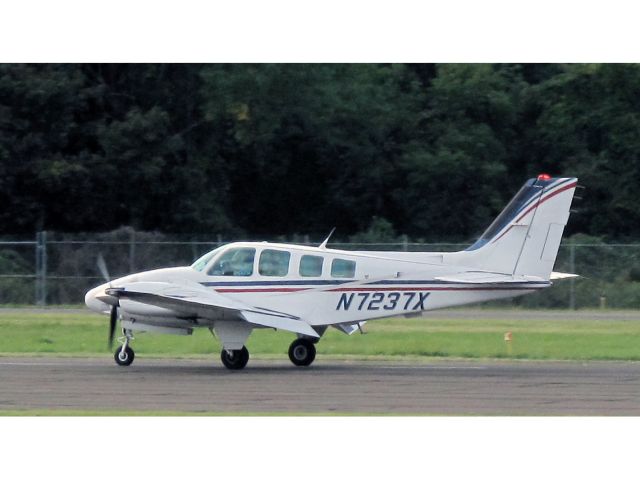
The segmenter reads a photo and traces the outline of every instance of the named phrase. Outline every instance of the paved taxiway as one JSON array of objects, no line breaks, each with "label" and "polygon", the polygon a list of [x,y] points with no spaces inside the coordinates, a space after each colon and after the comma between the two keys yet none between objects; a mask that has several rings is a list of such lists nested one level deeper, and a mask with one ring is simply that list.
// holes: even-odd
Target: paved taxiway
[{"label": "paved taxiway", "polygon": [[251,360],[247,369],[237,372],[226,371],[217,358],[206,360],[152,359],[141,357],[130,367],[117,367],[110,358],[0,357],[0,409],[146,410],[165,411],[209,412],[377,413],[524,415],[640,415],[640,362],[465,362],[439,361],[431,363],[339,361],[319,358],[311,368],[297,368],[284,361]]}]

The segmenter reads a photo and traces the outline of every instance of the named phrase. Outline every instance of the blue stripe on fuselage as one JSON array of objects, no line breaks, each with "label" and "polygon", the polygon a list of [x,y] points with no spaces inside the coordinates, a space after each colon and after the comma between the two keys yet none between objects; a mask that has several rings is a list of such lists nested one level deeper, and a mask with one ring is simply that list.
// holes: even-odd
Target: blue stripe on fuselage
[{"label": "blue stripe on fuselage", "polygon": [[[236,286],[240,287],[253,286],[310,286],[308,287],[327,285],[339,285],[361,281],[357,279],[349,280],[306,280],[254,281],[238,281],[232,282],[228,281],[222,282],[200,282],[201,285],[206,286],[220,287],[225,286]],[[360,284],[363,286],[374,285],[420,285],[443,284],[480,285],[471,283],[439,280],[380,280]],[[533,285],[546,284],[551,283],[547,281],[524,281],[522,282],[493,282],[500,284],[516,285],[527,284]]]},{"label": "blue stripe on fuselage", "polygon": [[352,279],[348,280],[280,280],[276,281],[272,280],[266,281],[257,281],[253,280],[247,281],[221,281],[199,282],[204,286],[284,286],[294,286],[301,285],[305,286],[308,285],[312,286],[325,285],[340,285],[346,283],[350,283],[357,280]]}]

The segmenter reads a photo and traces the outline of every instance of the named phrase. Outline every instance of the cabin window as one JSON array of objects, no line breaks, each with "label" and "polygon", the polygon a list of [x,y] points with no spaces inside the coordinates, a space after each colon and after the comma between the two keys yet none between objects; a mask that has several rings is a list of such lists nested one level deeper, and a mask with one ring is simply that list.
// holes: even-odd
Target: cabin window
[{"label": "cabin window", "polygon": [[320,256],[306,255],[302,255],[300,262],[299,271],[300,276],[305,277],[318,277],[322,275],[322,271],[323,263],[324,258]]},{"label": "cabin window", "polygon": [[261,252],[259,263],[259,274],[265,276],[273,276],[282,277],[288,274],[290,258],[290,252],[284,251],[266,249]]},{"label": "cabin window", "polygon": [[352,278],[355,276],[356,262],[342,259],[333,259],[331,267],[331,276],[339,278]]},{"label": "cabin window", "polygon": [[211,268],[208,272],[209,275],[228,276],[251,276],[253,273],[253,269],[255,254],[255,248],[234,248],[225,252],[216,260]]}]

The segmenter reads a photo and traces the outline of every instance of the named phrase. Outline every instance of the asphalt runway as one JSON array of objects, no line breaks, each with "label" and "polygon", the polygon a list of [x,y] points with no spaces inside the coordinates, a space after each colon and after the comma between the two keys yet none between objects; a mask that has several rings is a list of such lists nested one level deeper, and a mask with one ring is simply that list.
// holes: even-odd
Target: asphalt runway
[{"label": "asphalt runway", "polygon": [[640,362],[482,362],[436,361],[431,363],[343,361],[319,359],[310,368],[297,368],[284,361],[252,360],[244,371],[227,371],[215,357],[210,360],[154,359],[139,357],[130,367],[119,367],[109,358],[0,357],[0,410],[36,409],[159,411],[242,413],[338,413],[479,415],[640,415]]}]

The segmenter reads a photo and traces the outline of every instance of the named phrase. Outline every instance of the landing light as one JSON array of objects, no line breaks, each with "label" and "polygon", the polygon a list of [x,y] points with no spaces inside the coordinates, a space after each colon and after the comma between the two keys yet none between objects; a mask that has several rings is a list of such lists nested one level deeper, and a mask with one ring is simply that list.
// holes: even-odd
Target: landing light
[{"label": "landing light", "polygon": [[547,181],[551,179],[552,178],[549,174],[545,173],[542,173],[538,175],[537,179],[543,181]]}]

